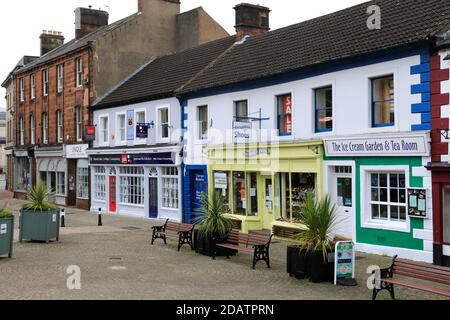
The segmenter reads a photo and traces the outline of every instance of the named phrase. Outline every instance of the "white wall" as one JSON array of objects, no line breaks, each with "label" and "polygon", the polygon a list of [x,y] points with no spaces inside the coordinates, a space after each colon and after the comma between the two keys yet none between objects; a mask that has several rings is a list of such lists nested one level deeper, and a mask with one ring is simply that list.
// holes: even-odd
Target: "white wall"
[{"label": "white wall", "polygon": [[[187,123],[188,130],[185,135],[187,142],[187,164],[207,164],[207,155],[204,149],[206,144],[214,144],[226,141],[231,142],[231,131],[234,113],[234,101],[241,100],[248,100],[249,108],[249,113],[258,112],[259,108],[263,109],[262,117],[271,119],[262,123],[262,128],[268,131],[263,136],[263,141],[272,140],[271,131],[277,128],[276,105],[276,95],[291,93],[293,102],[293,134],[288,137],[279,137],[280,141],[295,141],[313,139],[321,139],[330,135],[339,136],[358,135],[385,132],[411,132],[411,125],[421,123],[420,115],[411,114],[411,104],[420,102],[420,95],[411,95],[411,85],[420,83],[420,75],[410,75],[410,67],[420,64],[420,56],[416,55],[395,60],[326,74],[296,81],[251,90],[222,94],[189,100],[185,113],[189,115]],[[371,94],[370,79],[389,74],[394,74],[396,123],[394,127],[380,128],[372,128],[371,117]],[[334,128],[332,132],[324,133],[315,133],[314,112],[314,89],[329,85],[333,85]],[[209,109],[210,127],[209,141],[205,142],[198,141],[197,106],[208,105]]]}]

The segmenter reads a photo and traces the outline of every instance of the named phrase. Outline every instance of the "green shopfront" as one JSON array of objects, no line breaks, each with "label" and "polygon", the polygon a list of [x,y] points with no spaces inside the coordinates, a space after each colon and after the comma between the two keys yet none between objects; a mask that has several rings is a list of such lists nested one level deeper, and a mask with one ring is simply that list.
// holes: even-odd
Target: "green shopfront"
[{"label": "green shopfront", "polygon": [[358,251],[391,256],[398,255],[403,258],[421,261],[432,262],[432,226],[431,177],[425,167],[429,161],[429,135],[425,133],[416,133],[386,136],[353,137],[325,140],[325,191],[333,197],[338,207],[338,226],[334,232],[338,236],[351,239],[356,242]]}]

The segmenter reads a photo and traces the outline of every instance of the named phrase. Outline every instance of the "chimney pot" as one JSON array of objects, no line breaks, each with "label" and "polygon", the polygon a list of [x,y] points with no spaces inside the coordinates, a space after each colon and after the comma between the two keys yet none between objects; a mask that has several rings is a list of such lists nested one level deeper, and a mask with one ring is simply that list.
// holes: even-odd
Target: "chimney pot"
[{"label": "chimney pot", "polygon": [[236,23],[235,27],[236,31],[236,40],[240,41],[246,36],[252,36],[264,33],[270,31],[270,24],[269,15],[271,10],[267,7],[245,3],[241,3],[234,7],[236,14]]}]

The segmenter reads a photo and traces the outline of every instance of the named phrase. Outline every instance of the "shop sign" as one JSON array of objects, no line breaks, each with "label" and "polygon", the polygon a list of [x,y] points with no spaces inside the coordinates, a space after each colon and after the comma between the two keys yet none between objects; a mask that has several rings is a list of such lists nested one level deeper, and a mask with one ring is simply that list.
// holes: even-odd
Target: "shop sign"
[{"label": "shop sign", "polygon": [[87,154],[86,152],[89,146],[87,144],[84,144],[80,145],[67,145],[65,146],[66,150],[66,158],[69,159],[79,159],[88,158]]},{"label": "shop sign", "polygon": [[343,241],[337,243],[335,249],[335,280],[334,278],[335,285],[356,285],[355,280],[355,246],[353,242],[349,241]]},{"label": "shop sign", "polygon": [[236,144],[249,144],[251,140],[252,126],[253,125],[249,122],[233,122],[233,142]]},{"label": "shop sign", "polygon": [[105,155],[90,155],[90,163],[96,165],[105,165],[109,164],[124,165],[142,165],[149,164],[156,165],[154,164],[167,165],[174,165],[175,161],[172,153],[154,153],[150,154],[127,154]]},{"label": "shop sign", "polygon": [[86,140],[89,141],[94,141],[95,139],[95,126],[87,126],[86,129]]},{"label": "shop sign", "polygon": [[29,153],[28,155],[28,151],[14,151],[14,156],[17,157],[28,157]]},{"label": "shop sign", "polygon": [[259,147],[261,148],[256,148],[252,150],[246,150],[243,154],[245,158],[250,158],[257,157],[263,155],[270,155],[270,151],[268,147]]},{"label": "shop sign", "polygon": [[214,172],[214,181],[215,189],[220,189],[225,190],[228,188],[228,184],[227,173],[220,173],[216,172],[215,174]]},{"label": "shop sign", "polygon": [[141,139],[146,139],[148,138],[148,134],[149,126],[148,124],[137,124],[136,129],[136,138]]},{"label": "shop sign", "polygon": [[363,157],[372,156],[384,156],[388,157],[409,156],[429,156],[429,149],[427,136],[425,135],[398,136],[391,136],[367,138],[332,139],[325,140],[325,151],[327,156],[334,157],[361,156]]},{"label": "shop sign", "polygon": [[427,192],[426,190],[416,189],[408,189],[408,213],[410,217],[422,218],[426,218],[427,216]]},{"label": "shop sign", "polygon": [[292,99],[291,95],[288,95],[283,98],[284,113],[285,115],[284,119],[284,123],[285,133],[292,133]]},{"label": "shop sign", "polygon": [[129,141],[133,141],[134,139],[135,130],[134,125],[134,110],[130,110],[128,111],[127,112],[127,140]]}]

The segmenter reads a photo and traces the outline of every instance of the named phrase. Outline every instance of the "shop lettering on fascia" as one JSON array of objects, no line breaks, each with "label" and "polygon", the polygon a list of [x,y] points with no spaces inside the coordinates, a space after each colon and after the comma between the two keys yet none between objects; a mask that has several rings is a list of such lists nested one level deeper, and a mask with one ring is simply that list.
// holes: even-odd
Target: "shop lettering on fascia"
[{"label": "shop lettering on fascia", "polygon": [[430,160],[430,137],[428,133],[405,133],[399,134],[346,137],[324,139],[325,155],[325,191],[335,199],[338,207],[338,226],[334,233],[340,236],[351,239],[357,243],[357,250],[377,254],[398,255],[404,258],[432,262],[432,253],[428,235],[432,235],[431,218],[432,214],[431,183],[430,176],[425,167]]}]

